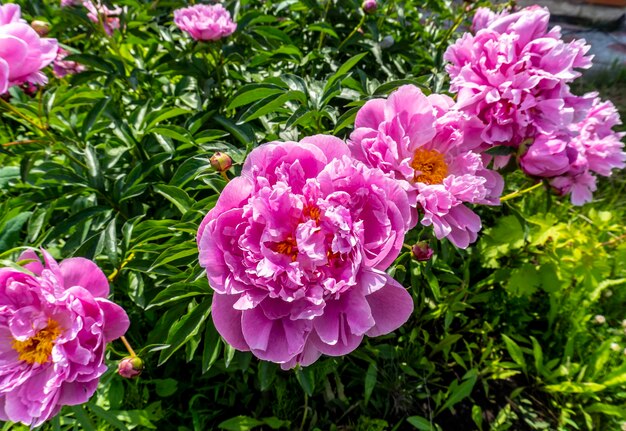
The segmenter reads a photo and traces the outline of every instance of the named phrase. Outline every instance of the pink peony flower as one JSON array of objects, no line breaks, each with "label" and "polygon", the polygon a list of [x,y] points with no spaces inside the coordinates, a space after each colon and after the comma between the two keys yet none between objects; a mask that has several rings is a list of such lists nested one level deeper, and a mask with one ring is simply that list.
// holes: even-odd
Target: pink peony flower
[{"label": "pink peony flower", "polygon": [[589,97],[580,98],[571,94],[568,84],[581,74],[575,70],[591,67],[591,57],[585,55],[589,48],[582,39],[567,43],[561,40],[560,30],[557,26],[548,32],[549,11],[540,7],[530,7],[513,14],[504,13],[497,15],[481,8],[477,13],[473,26],[477,30],[475,35],[467,33],[449,47],[444,56],[449,63],[446,68],[451,78],[451,91],[458,92],[458,108],[471,116],[477,117],[483,124],[482,140],[489,145],[505,145],[518,146],[525,140],[543,134],[557,133],[576,119],[577,111],[584,107],[588,107],[591,101]]},{"label": "pink peony flower", "polygon": [[[481,143],[472,136],[475,125],[473,121],[462,113],[452,109],[453,103],[449,97],[438,95],[427,97],[415,86],[407,85],[399,88],[386,99],[374,99],[367,102],[357,113],[354,130],[348,143],[354,157],[369,166],[379,168],[397,180],[408,193],[410,204],[423,212],[421,223],[426,226],[433,225],[435,234],[438,239],[446,237],[458,247],[465,248],[476,239],[481,226],[480,218],[464,203],[498,205],[504,182],[499,174],[485,168],[482,156],[472,150]],[[416,223],[417,213],[413,214],[412,226]]]},{"label": "pink peony flower", "polygon": [[[611,128],[622,123],[615,107],[610,101],[603,102],[597,97],[586,116],[581,122],[572,124],[570,128],[571,135],[567,141],[558,140],[559,155],[553,155],[553,160],[548,160],[533,162],[536,167],[529,169],[528,158],[535,159],[534,153],[540,152],[544,141],[558,141],[550,137],[537,139],[530,147],[527,153],[521,158],[522,166],[526,172],[535,175],[552,178],[550,184],[562,195],[571,194],[571,202],[575,205],[581,205],[592,200],[592,192],[596,190],[596,175],[610,176],[613,169],[623,169],[626,165],[626,153],[621,140],[626,134],[614,132]],[[567,155],[568,161],[564,170],[559,168],[557,172],[545,167],[550,163],[563,165],[563,154]],[[539,146],[539,150],[535,150],[535,146]],[[535,173],[533,168],[541,172]],[[551,157],[546,153],[547,158]]]},{"label": "pink peony flower", "polygon": [[[520,164],[523,171],[529,175],[543,177],[552,177],[560,175],[568,171],[570,168],[572,152],[569,146],[570,136],[555,137],[548,135],[540,135],[535,140],[528,150],[520,159]],[[568,156],[568,149],[570,153]]]},{"label": "pink peony flower", "polygon": [[119,16],[123,12],[122,8],[118,7],[111,9],[97,1],[95,4],[90,0],[83,0],[83,5],[88,11],[87,17],[93,22],[97,24],[102,23],[105,32],[108,36],[112,36],[113,32],[120,27],[120,21]]},{"label": "pink peony flower", "polygon": [[60,2],[60,6],[63,7],[68,7],[81,5],[82,1],[80,0],[61,0]]},{"label": "pink peony flower", "polygon": [[281,363],[285,370],[298,364],[305,366],[317,361],[321,354],[337,356],[349,353],[359,345],[365,335],[372,337],[392,332],[407,320],[413,309],[412,296],[384,271],[398,255],[403,243],[410,211],[406,194],[398,184],[379,170],[370,168],[352,159],[344,142],[332,136],[316,135],[297,142],[274,142],[262,145],[250,153],[243,167],[241,176],[229,182],[215,206],[204,219],[198,230],[199,260],[214,290],[212,316],[216,328],[226,341],[238,350],[249,351],[261,359]]},{"label": "pink peony flower", "polygon": [[85,67],[81,64],[73,61],[65,60],[65,58],[71,53],[60,47],[58,51],[57,56],[54,61],[53,70],[54,75],[58,78],[62,78],[69,74],[74,74],[79,73],[85,70]]},{"label": "pink peony flower", "polygon": [[0,5],[0,94],[5,93],[9,87],[27,82],[42,85],[47,82],[47,77],[40,71],[53,61],[56,55],[58,46],[56,39],[42,38],[20,17],[20,6],[13,4]]},{"label": "pink peony flower", "polygon": [[210,41],[215,41],[228,36],[235,32],[237,24],[233,22],[229,11],[220,4],[208,5],[199,4],[185,8],[178,9],[174,11],[174,23],[182,30],[191,35],[195,40]]},{"label": "pink peony flower", "polygon": [[103,364],[106,343],[124,335],[129,325],[128,317],[122,308],[106,299],[109,292],[108,279],[92,261],[82,258],[69,258],[59,264],[43,249],[44,264],[33,251],[23,253],[19,260],[35,260],[24,265],[25,272],[10,267],[0,268],[0,375],[0,420],[18,422],[35,427],[56,414],[63,405],[74,405],[85,403],[95,391],[100,377],[108,368]]}]

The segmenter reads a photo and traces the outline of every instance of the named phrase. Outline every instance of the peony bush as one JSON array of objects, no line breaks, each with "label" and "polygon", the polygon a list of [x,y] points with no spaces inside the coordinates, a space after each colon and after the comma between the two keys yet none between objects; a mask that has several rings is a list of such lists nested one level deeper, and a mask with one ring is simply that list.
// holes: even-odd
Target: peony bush
[{"label": "peony bush", "polygon": [[624,303],[623,169],[626,161],[619,91],[625,77],[593,78],[588,43],[563,37],[544,7],[518,9],[479,3],[357,1],[229,2],[61,1],[0,4],[0,291],[0,417],[6,428],[79,429],[452,429],[618,429],[624,425]]}]

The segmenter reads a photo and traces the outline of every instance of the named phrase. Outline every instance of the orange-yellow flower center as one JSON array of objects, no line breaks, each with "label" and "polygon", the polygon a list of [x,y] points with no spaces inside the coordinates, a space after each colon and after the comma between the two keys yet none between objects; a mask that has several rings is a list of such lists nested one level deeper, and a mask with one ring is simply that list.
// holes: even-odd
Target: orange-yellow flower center
[{"label": "orange-yellow flower center", "polygon": [[441,184],[448,173],[448,167],[444,159],[444,155],[435,150],[418,149],[415,153],[411,166],[415,171],[414,178],[414,182],[421,182],[427,184]]},{"label": "orange-yellow flower center", "polygon": [[306,205],[303,209],[303,215],[309,218],[310,219],[315,220],[318,224],[321,216],[321,212],[319,208],[315,206],[311,205]]},{"label": "orange-yellow flower center", "polygon": [[38,363],[43,364],[48,362],[51,355],[54,342],[61,333],[61,329],[56,321],[49,319],[46,328],[40,330],[32,337],[24,341],[15,340],[11,343],[13,348],[19,355],[19,359],[25,361],[30,364]]},{"label": "orange-yellow flower center", "polygon": [[298,253],[297,245],[295,239],[289,236],[287,239],[276,244],[275,250],[276,252],[290,256],[292,261],[296,261]]}]

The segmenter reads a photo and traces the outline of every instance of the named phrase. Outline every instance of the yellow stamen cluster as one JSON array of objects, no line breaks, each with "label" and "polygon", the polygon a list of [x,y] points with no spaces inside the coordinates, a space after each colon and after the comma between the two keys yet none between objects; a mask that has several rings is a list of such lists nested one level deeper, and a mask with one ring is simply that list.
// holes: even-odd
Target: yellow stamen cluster
[{"label": "yellow stamen cluster", "polygon": [[56,321],[49,319],[46,328],[40,330],[32,337],[24,341],[14,340],[11,347],[19,354],[19,359],[30,364],[38,363],[43,364],[48,362],[51,355],[54,342],[61,333],[61,329]]},{"label": "yellow stamen cluster", "polygon": [[448,167],[444,159],[444,155],[435,150],[418,149],[415,153],[411,166],[415,171],[414,180],[416,182],[421,182],[427,184],[441,184],[448,173]]},{"label": "yellow stamen cluster", "polygon": [[276,244],[276,252],[287,255],[291,256],[292,262],[296,261],[298,253],[297,245],[295,239],[291,237],[287,238],[287,239]]}]

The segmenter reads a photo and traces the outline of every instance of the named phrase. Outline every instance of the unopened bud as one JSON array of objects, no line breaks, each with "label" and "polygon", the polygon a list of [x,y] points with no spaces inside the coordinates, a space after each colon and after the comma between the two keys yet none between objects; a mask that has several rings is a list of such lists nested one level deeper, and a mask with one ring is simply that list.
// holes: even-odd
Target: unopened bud
[{"label": "unopened bud", "polygon": [[118,363],[118,374],[125,378],[134,378],[138,376],[143,372],[144,366],[143,361],[139,357],[135,356],[131,356],[123,359]]},{"label": "unopened bud", "polygon": [[610,345],[611,350],[612,350],[616,352],[621,350],[621,346],[617,343],[613,342]]},{"label": "unopened bud", "polygon": [[594,316],[594,322],[597,324],[603,324],[606,322],[606,318],[602,315],[598,315]]},{"label": "unopened bud", "polygon": [[418,241],[412,248],[412,253],[415,259],[419,261],[427,261],[431,258],[433,254],[433,250],[429,246],[428,241]]},{"label": "unopened bud", "polygon": [[39,20],[35,20],[31,22],[31,26],[41,37],[46,36],[49,32],[50,28],[50,24],[47,22]]},{"label": "unopened bud", "polygon": [[395,42],[393,37],[390,35],[386,35],[388,36],[385,36],[379,44],[379,45],[381,49],[386,49],[391,47],[394,43]]},{"label": "unopened bud", "polygon": [[374,13],[377,9],[377,1],[375,0],[364,0],[362,4],[362,9],[365,13],[370,14]]},{"label": "unopened bud", "polygon": [[220,152],[216,152],[210,159],[210,163],[212,167],[216,170],[220,172],[224,172],[229,169],[232,165],[232,159],[227,154]]}]

